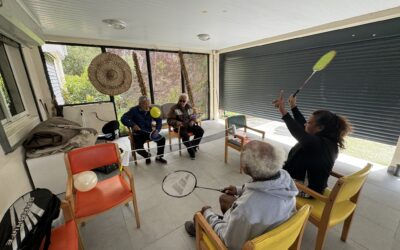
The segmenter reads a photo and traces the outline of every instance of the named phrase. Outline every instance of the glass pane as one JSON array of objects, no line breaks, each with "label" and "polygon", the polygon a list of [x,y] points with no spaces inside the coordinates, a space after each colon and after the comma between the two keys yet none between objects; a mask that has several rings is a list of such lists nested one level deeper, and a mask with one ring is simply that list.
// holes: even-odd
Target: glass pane
[{"label": "glass pane", "polygon": [[[46,65],[48,70],[52,85],[58,85],[61,90],[61,94],[65,104],[77,104],[104,101],[109,101],[110,97],[99,92],[92,85],[88,77],[88,67],[94,57],[101,53],[101,49],[97,47],[63,45],[50,44],[52,45],[47,44],[42,47],[43,51],[51,55],[54,61],[48,64],[48,60],[46,60]],[[54,92],[57,93],[57,88],[52,87]]]},{"label": "glass pane", "polygon": [[194,54],[184,54],[183,56],[189,79],[189,81],[191,84],[195,106],[198,108],[199,112],[203,113],[201,119],[208,119],[208,114],[209,106],[208,108],[209,98],[209,87],[208,64],[208,55]]},{"label": "glass pane", "polygon": [[0,47],[0,58],[5,58],[7,59],[0,62],[1,67],[3,80],[4,84],[1,88],[2,97],[5,102],[2,108],[5,113],[7,108],[11,115],[14,116],[26,110],[25,109],[20,95],[19,90],[15,81],[14,74],[10,63],[16,60],[21,60],[19,49],[6,45]]},{"label": "glass pane", "polygon": [[152,79],[154,95],[154,103],[161,105],[167,103],[176,103],[180,94],[182,93],[181,71],[178,53],[160,52],[150,52],[151,67],[152,73]]},{"label": "glass pane", "polygon": [[0,92],[1,96],[0,97],[2,100],[0,100],[1,103],[0,108],[0,121],[6,118],[6,117],[3,111],[3,103],[5,104],[9,102],[9,100],[7,101],[8,94],[7,97],[3,94],[7,91],[6,90],[3,78],[0,72]]},{"label": "glass pane", "polygon": [[[122,94],[115,97],[115,102],[117,113],[117,117],[119,121],[122,115],[126,112],[132,107],[138,105],[138,98],[142,95],[141,92],[133,61],[132,52],[135,52],[137,56],[141,73],[147,90],[147,94],[150,98],[150,91],[148,77],[148,73],[146,56],[146,52],[141,50],[120,49],[110,48],[106,48],[106,51],[116,54],[122,57],[129,65],[132,71],[132,84],[129,90]],[[121,130],[125,131],[125,128],[121,127]],[[122,124],[119,125],[123,126]]]}]

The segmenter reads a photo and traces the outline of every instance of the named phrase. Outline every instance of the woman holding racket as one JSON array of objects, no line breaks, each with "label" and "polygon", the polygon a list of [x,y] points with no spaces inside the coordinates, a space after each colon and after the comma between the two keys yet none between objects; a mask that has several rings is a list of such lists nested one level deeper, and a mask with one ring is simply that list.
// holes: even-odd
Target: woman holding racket
[{"label": "woman holding racket", "polygon": [[[307,174],[308,182],[308,187],[319,193],[323,193],[327,185],[328,178],[338,155],[339,148],[344,148],[344,138],[351,130],[351,126],[347,119],[343,117],[326,110],[318,110],[312,113],[307,122],[299,110],[296,103],[296,97],[290,96],[288,102],[294,118],[288,112],[285,107],[285,102],[282,90],[280,96],[273,103],[280,113],[292,136],[296,138],[298,142],[289,152],[288,158],[283,167],[283,169],[287,170],[293,179],[304,182]],[[306,193],[300,193],[300,196],[307,197]]]},{"label": "woman holding racket", "polygon": [[[146,159],[146,164],[151,164],[150,154],[143,149],[144,144],[148,139],[155,141],[157,144],[157,156],[155,160],[165,165],[167,162],[163,157],[165,145],[165,138],[158,134],[160,132],[162,125],[162,121],[160,117],[156,118],[153,118],[150,113],[150,101],[147,96],[141,96],[139,99],[139,104],[131,109],[122,116],[121,121],[124,125],[133,129],[133,135],[135,142],[136,148],[136,152]],[[156,123],[156,129],[153,131],[152,124],[153,119]]]}]

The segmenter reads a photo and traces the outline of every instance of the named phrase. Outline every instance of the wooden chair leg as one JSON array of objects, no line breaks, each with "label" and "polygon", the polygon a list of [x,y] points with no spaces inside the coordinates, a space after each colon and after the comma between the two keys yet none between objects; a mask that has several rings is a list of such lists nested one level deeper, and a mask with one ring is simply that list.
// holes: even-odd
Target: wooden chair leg
[{"label": "wooden chair leg", "polygon": [[82,237],[81,239],[80,234],[78,230],[78,249],[80,250],[84,250],[83,242],[82,241]]},{"label": "wooden chair leg", "polygon": [[137,161],[136,150],[135,152],[133,149],[132,154],[134,161],[135,165],[137,165]]},{"label": "wooden chair leg", "polygon": [[172,151],[171,137],[170,133],[168,137],[169,137],[169,143],[170,151]]},{"label": "wooden chair leg", "polygon": [[326,232],[327,234],[328,227],[323,227],[325,228],[318,228],[318,233],[315,246],[315,250],[322,250],[323,248],[324,243],[326,236]]},{"label": "wooden chair leg", "polygon": [[350,228],[352,220],[354,214],[354,210],[353,212],[345,221],[343,225],[342,233],[341,235],[341,239],[344,243],[347,239]]},{"label": "wooden chair leg", "polygon": [[132,201],[135,215],[135,217],[137,228],[140,228],[140,221],[138,208],[136,198],[136,194],[135,196],[134,194],[133,199]]},{"label": "wooden chair leg", "polygon": [[181,151],[181,137],[179,137],[178,140],[179,144],[178,142],[179,146],[179,154],[181,157],[182,152]]},{"label": "wooden chair leg", "polygon": [[228,152],[228,148],[226,144],[225,146],[225,163],[227,163]]}]

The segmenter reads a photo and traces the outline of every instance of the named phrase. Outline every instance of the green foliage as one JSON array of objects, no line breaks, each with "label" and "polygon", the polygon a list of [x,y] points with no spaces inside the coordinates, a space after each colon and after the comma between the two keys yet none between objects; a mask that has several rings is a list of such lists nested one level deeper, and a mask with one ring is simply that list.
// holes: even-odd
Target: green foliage
[{"label": "green foliage", "polygon": [[88,77],[88,72],[86,68],[81,75],[65,75],[65,79],[66,81],[62,89],[62,94],[66,103],[71,104],[75,104],[91,102],[109,101],[109,96],[102,94],[95,89],[91,83]]},{"label": "green foliage", "polygon": [[93,47],[75,46],[66,46],[67,50],[67,55],[64,59],[63,61],[63,65],[64,73],[67,75],[75,75],[79,76],[83,74],[85,70],[93,59],[96,56],[101,53],[101,52],[100,48]]}]

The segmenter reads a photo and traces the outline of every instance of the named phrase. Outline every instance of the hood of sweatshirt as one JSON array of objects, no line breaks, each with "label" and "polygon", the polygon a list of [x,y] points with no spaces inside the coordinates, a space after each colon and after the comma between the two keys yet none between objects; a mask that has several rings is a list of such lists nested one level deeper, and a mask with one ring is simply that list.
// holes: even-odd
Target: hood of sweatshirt
[{"label": "hood of sweatshirt", "polygon": [[245,189],[254,190],[252,191],[259,192],[267,193],[270,195],[278,197],[282,199],[292,199],[298,194],[298,190],[294,182],[289,174],[286,170],[281,169],[279,178],[271,180],[263,181],[250,182],[245,184]]}]

